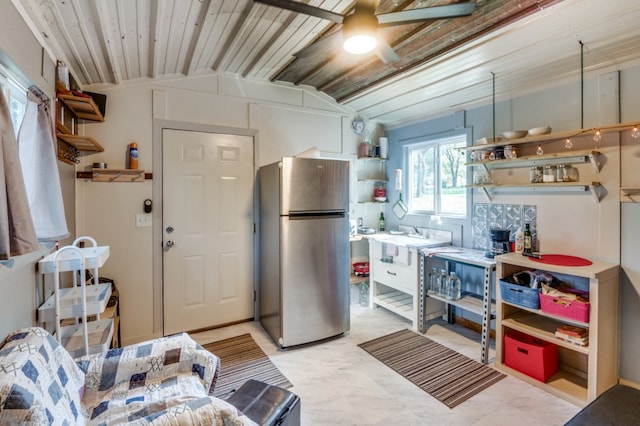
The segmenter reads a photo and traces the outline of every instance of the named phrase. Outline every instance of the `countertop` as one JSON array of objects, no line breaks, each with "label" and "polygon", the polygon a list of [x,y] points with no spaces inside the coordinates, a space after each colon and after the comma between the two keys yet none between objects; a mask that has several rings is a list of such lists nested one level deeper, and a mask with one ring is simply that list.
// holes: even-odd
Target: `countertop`
[{"label": "countertop", "polygon": [[380,233],[366,235],[366,238],[384,243],[397,245],[417,250],[421,248],[430,247],[438,247],[451,245],[451,240],[449,239],[415,237],[404,234],[396,235],[386,232],[378,232]]}]

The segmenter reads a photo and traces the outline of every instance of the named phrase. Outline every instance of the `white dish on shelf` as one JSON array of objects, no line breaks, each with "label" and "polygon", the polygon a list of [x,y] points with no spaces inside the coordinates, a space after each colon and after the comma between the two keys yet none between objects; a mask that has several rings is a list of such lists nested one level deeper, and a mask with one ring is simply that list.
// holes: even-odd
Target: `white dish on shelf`
[{"label": "white dish on shelf", "polygon": [[547,134],[551,133],[551,128],[547,126],[548,127],[541,127],[533,128],[528,130],[528,135],[533,136],[535,136]]},{"label": "white dish on shelf", "polygon": [[375,201],[380,202],[384,202],[388,199],[385,197],[374,197]]},{"label": "white dish on shelf", "polygon": [[502,141],[505,139],[502,137],[498,137],[494,138],[488,137],[484,137],[477,140],[476,139],[476,144],[479,145],[483,145],[497,143]]},{"label": "white dish on shelf", "polygon": [[514,130],[510,131],[506,131],[502,133],[502,136],[506,139],[516,139],[524,137],[528,135],[528,131],[526,130]]}]

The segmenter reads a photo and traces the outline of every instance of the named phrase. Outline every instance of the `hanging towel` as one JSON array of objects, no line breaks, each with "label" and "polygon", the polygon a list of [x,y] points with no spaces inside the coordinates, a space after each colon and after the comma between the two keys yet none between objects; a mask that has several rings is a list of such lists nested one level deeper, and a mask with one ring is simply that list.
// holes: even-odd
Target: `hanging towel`
[{"label": "hanging towel", "polygon": [[40,246],[34,228],[27,198],[14,130],[10,117],[9,106],[2,90],[0,90],[0,205],[0,260],[6,260],[13,256],[21,255],[38,250]]},{"label": "hanging towel", "polygon": [[397,256],[398,254],[398,246],[394,244],[388,243],[386,243],[386,254],[389,256]]},{"label": "hanging towel", "polygon": [[69,234],[66,221],[57,161],[53,129],[48,107],[48,102],[38,96],[34,90],[30,90],[25,114],[18,137],[20,160],[23,170],[28,171],[24,177],[28,200],[37,237],[41,241],[55,241],[66,238]]}]

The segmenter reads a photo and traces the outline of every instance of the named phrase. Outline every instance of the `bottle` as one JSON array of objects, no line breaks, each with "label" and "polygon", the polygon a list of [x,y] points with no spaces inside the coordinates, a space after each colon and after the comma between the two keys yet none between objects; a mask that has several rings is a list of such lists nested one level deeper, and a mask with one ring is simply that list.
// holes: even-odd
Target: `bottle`
[{"label": "bottle", "polygon": [[515,237],[515,252],[518,253],[522,253],[524,249],[524,234],[521,227],[519,227],[516,232]]},{"label": "bottle", "polygon": [[532,252],[532,234],[529,223],[525,223],[524,237],[523,254],[531,254]]},{"label": "bottle", "polygon": [[138,151],[137,144],[132,142],[129,146],[129,169],[138,169]]},{"label": "bottle", "polygon": [[385,220],[384,215],[381,211],[380,215],[379,224],[379,231],[384,231],[385,229]]},{"label": "bottle", "polygon": [[431,295],[436,294],[438,293],[438,289],[439,273],[437,268],[433,266],[432,271],[429,275],[429,277],[428,288],[427,293]]},{"label": "bottle", "polygon": [[446,298],[450,300],[459,300],[461,297],[461,282],[457,275],[452,271],[449,276],[448,283],[448,289]]},{"label": "bottle", "polygon": [[441,297],[445,297],[446,298],[448,291],[448,275],[445,269],[442,269],[439,278],[439,283],[437,291],[437,295]]}]

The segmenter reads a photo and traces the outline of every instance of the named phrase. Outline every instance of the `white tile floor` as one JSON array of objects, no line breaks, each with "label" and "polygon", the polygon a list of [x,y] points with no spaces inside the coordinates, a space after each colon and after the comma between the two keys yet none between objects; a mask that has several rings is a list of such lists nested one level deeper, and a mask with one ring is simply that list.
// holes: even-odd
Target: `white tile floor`
[{"label": "white tile floor", "polygon": [[[489,425],[493,426],[562,425],[578,412],[579,408],[539,389],[513,377],[507,377],[454,408],[450,409],[360,349],[357,344],[409,327],[409,322],[381,308],[372,309],[351,305],[351,331],[344,336],[321,343],[283,351],[279,349],[257,321],[194,334],[193,338],[202,344],[249,332],[272,361],[294,385],[290,390],[302,398],[302,425]],[[443,320],[430,321],[426,336],[473,359],[480,361],[480,344],[464,335],[476,336],[471,332],[456,333]]]}]

